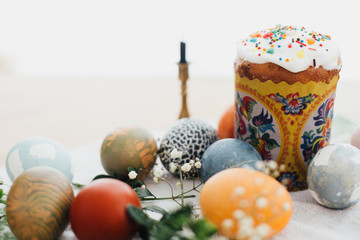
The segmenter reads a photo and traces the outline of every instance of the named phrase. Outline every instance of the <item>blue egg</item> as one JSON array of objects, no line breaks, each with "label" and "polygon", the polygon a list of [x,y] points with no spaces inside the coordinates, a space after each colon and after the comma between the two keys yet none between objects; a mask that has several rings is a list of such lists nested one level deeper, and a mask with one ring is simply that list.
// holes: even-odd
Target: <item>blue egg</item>
[{"label": "blue egg", "polygon": [[308,167],[307,180],[310,191],[315,200],[320,204],[326,207],[336,209],[343,209],[354,205],[360,201],[360,150],[349,144],[333,144],[321,149],[314,157]]},{"label": "blue egg", "polygon": [[253,146],[243,141],[236,139],[228,138],[230,139],[224,139],[217,141],[208,147],[202,156],[201,161],[202,165],[200,169],[200,178],[202,182],[206,182],[209,178],[218,172],[230,168],[245,167],[249,167],[255,169],[255,165],[257,161],[263,161],[260,155]]},{"label": "blue egg", "polygon": [[33,167],[40,166],[46,166],[54,168],[58,170],[64,174],[69,180],[71,182],[73,178],[71,161],[71,157],[67,150],[63,146],[56,142],[50,139],[42,137],[31,137],[23,140],[14,145],[9,152],[6,159],[6,167],[7,173],[12,182],[16,178],[24,171]]}]

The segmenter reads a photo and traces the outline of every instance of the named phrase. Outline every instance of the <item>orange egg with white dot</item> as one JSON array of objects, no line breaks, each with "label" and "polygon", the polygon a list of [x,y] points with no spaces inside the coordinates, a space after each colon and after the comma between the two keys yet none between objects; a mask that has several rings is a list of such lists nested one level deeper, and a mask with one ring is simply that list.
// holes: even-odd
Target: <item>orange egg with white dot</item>
[{"label": "orange egg with white dot", "polygon": [[261,172],[242,168],[232,168],[220,172],[211,177],[204,185],[200,193],[200,197],[199,201],[202,215],[218,227],[219,232],[225,236],[232,239],[269,238],[280,232],[288,223],[291,217],[293,207],[291,198],[286,188],[273,178]]}]

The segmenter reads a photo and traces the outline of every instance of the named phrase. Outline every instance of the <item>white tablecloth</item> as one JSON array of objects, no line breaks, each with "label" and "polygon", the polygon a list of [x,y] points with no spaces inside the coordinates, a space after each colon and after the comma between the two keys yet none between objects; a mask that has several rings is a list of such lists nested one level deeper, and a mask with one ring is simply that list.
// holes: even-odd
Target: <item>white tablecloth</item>
[{"label": "white tablecloth", "polygon": [[[294,208],[292,217],[289,223],[284,230],[273,238],[275,240],[320,240],[324,239],[329,240],[356,240],[360,239],[360,204],[344,210],[333,210],[325,208],[316,203],[308,190],[304,191],[296,192],[291,193]],[[97,142],[75,149],[71,153],[73,158],[74,182],[84,184],[89,183],[94,176],[105,173],[101,165],[100,156],[101,139]],[[349,142],[351,133],[356,125],[340,117],[334,119],[333,125],[332,140],[333,143],[344,142]],[[154,193],[157,197],[170,197],[170,188],[165,182],[155,183],[148,177],[145,182],[150,191]],[[171,200],[147,202],[143,204],[157,204],[168,210],[176,208],[178,205]],[[76,239],[73,233],[69,229],[62,235],[61,239],[65,240]],[[180,189],[175,186],[179,180],[169,174],[168,176],[169,180],[175,188],[175,194],[180,193]],[[0,175],[6,184],[11,184],[8,179],[4,168],[1,168]],[[198,192],[192,192],[188,194],[195,194],[196,198],[186,200],[196,206],[198,203]],[[185,190],[193,188],[193,180],[186,180],[184,187]],[[154,132],[155,138],[162,137],[163,132]],[[157,167],[161,167],[159,161]]]}]

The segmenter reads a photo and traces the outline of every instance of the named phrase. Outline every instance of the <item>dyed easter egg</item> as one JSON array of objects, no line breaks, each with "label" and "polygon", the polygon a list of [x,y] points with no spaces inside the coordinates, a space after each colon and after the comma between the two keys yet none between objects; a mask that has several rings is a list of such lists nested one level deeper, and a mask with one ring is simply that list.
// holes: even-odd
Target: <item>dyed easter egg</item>
[{"label": "dyed easter egg", "polygon": [[358,148],[359,150],[360,148],[360,126],[356,128],[352,134],[350,142],[351,144],[352,145]]},{"label": "dyed easter egg", "polygon": [[[172,162],[181,166],[189,162],[198,158],[200,159],[207,148],[218,139],[216,129],[209,124],[201,120],[193,118],[184,118],[177,121],[175,125],[170,128],[163,138],[160,145],[159,154],[162,163],[167,170],[170,170],[169,167]],[[189,175],[193,176],[198,174],[194,168],[189,172]],[[172,154],[174,150],[182,153],[175,157]],[[178,169],[174,172],[177,173]]]},{"label": "dyed easter egg", "polygon": [[218,128],[218,133],[219,139],[229,138],[233,138],[235,137],[234,126],[234,105],[233,105],[230,107],[224,112],[219,121]]},{"label": "dyed easter egg", "polygon": [[56,142],[50,139],[43,137],[31,137],[23,140],[14,145],[9,152],[6,159],[6,167],[7,173],[12,182],[16,178],[24,171],[33,167],[40,166],[46,166],[54,168],[58,170],[64,174],[68,179],[71,182],[73,178],[72,169],[71,157],[69,153],[63,146]]},{"label": "dyed easter egg", "polygon": [[132,240],[139,227],[130,217],[126,210],[127,206],[132,205],[141,208],[141,203],[135,191],[127,183],[114,179],[105,178],[107,179],[98,179],[93,181],[82,189],[77,195],[72,204],[70,214],[70,219],[71,227],[78,240]]},{"label": "dyed easter egg", "polygon": [[200,193],[199,202],[202,214],[206,218],[218,227],[219,232],[230,239],[264,239],[269,238],[281,231],[286,226],[290,219],[292,212],[292,200],[286,188],[273,178],[261,172],[244,168],[232,168],[220,172],[211,177],[204,185]]},{"label": "dyed easter egg", "polygon": [[19,239],[41,239],[50,240],[57,239],[67,227],[69,220],[70,209],[74,196],[71,184],[63,174],[54,168],[46,167],[35,167],[24,172],[16,178],[12,185],[7,198],[6,215],[9,226],[14,235]]},{"label": "dyed easter egg", "polygon": [[106,172],[110,175],[123,180],[128,179],[128,166],[137,169],[137,178],[141,180],[151,171],[155,163],[157,155],[157,147],[156,142],[152,134],[147,129],[136,127],[129,127],[125,128],[122,128],[108,135],[103,141],[101,149],[101,159],[102,165]]},{"label": "dyed easter egg", "polygon": [[332,144],[320,150],[314,157],[308,167],[307,180],[310,191],[315,200],[320,204],[328,208],[341,209],[347,208],[354,205],[360,201],[360,150],[349,144]]},{"label": "dyed easter egg", "polygon": [[246,167],[255,169],[255,165],[257,161],[262,161],[261,156],[253,146],[243,141],[236,139],[229,138],[217,141],[208,147],[202,156],[201,161],[200,178],[202,182],[206,182],[209,178],[218,172],[230,168],[242,167]]}]

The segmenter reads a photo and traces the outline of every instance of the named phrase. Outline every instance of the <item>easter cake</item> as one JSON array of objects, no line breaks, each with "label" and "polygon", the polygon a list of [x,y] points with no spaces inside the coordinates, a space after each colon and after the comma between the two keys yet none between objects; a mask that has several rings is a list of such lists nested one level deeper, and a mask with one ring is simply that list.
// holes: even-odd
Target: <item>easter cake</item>
[{"label": "easter cake", "polygon": [[280,173],[278,180],[287,186],[289,190],[299,190],[307,188],[306,183],[306,176],[307,166],[318,150],[325,146],[329,143],[336,87],[342,65],[339,49],[334,41],[329,35],[311,31],[303,27],[285,26],[277,25],[276,27],[255,32],[238,42],[237,57],[235,61],[236,85],[235,137],[251,144],[258,150],[264,160],[274,160],[285,167]]},{"label": "easter cake", "polygon": [[329,83],[336,75],[338,78],[341,64],[340,52],[336,45],[329,35],[326,35],[307,30],[303,27],[299,28],[291,26],[278,26],[250,34],[248,38],[241,40],[238,44],[238,58],[235,63],[235,70],[241,77],[245,76],[250,79],[257,78],[262,81],[271,80],[277,83],[283,81],[292,84],[297,82],[306,83],[310,81],[317,82],[324,82]]}]

